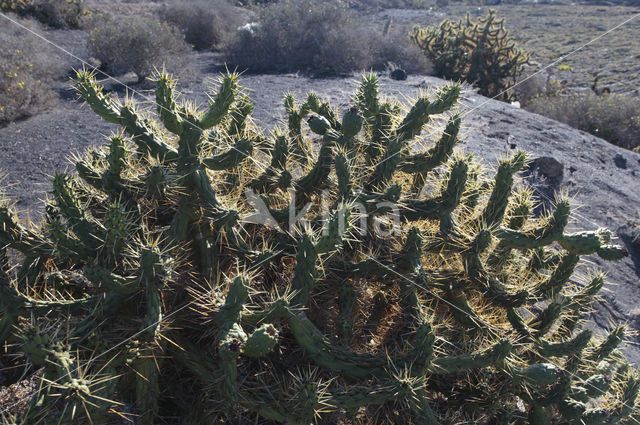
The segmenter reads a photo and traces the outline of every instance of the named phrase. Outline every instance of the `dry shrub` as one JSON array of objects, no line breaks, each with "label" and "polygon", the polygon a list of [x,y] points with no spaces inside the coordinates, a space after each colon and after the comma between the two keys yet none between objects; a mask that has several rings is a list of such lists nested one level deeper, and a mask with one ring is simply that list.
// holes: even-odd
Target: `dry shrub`
[{"label": "dry shrub", "polygon": [[573,92],[568,94],[555,96],[540,96],[532,100],[527,106],[528,110],[563,122],[573,127],[590,133],[606,140],[618,146],[629,149],[633,149],[640,146],[640,102],[638,98],[619,94],[604,94],[599,96],[591,92],[578,93]]},{"label": "dry shrub", "polygon": [[19,13],[26,11],[31,2],[30,0],[0,0],[0,10],[4,12]]},{"label": "dry shrub", "polygon": [[312,0],[288,0],[258,8],[258,23],[246,25],[244,29],[237,31],[225,48],[226,60],[232,65],[254,72],[284,72],[299,71],[315,73],[342,73],[355,70],[372,69],[383,69],[390,60],[399,66],[414,72],[428,69],[427,61],[421,58],[418,52],[403,35],[391,36],[384,36],[381,31],[373,29],[344,4],[336,0],[320,2]]},{"label": "dry shrub", "polygon": [[83,0],[47,0],[43,1],[34,1],[31,14],[41,22],[54,28],[71,27],[78,27],[82,18],[85,14]]},{"label": "dry shrub", "polygon": [[228,0],[193,1],[187,0],[165,5],[160,14],[162,20],[180,29],[185,36],[185,40],[197,50],[212,49],[218,47],[230,32],[235,30],[239,24],[239,18],[235,8]]},{"label": "dry shrub", "polygon": [[425,9],[434,5],[436,0],[349,0],[349,2],[352,6],[360,8],[393,8],[402,9]]},{"label": "dry shrub", "polygon": [[100,61],[105,72],[118,75],[133,71],[142,80],[151,75],[155,68],[166,66],[170,71],[177,68],[181,57],[189,48],[184,41],[184,37],[177,28],[153,19],[137,18],[130,18],[122,20],[111,17],[100,17],[100,19],[94,19],[90,33],[90,48],[93,56]]},{"label": "dry shrub", "polygon": [[390,62],[410,73],[418,74],[431,75],[433,70],[433,64],[423,53],[419,47],[411,41],[406,31],[399,29],[385,36],[378,33],[373,33],[371,40],[374,45],[376,53],[374,57],[376,60],[371,64],[370,68],[375,69],[382,69],[383,65]]},{"label": "dry shrub", "polygon": [[84,0],[0,0],[0,10],[17,13],[23,16],[33,16],[42,23],[55,28],[74,27],[78,27],[81,19],[86,13],[84,6]]},{"label": "dry shrub", "polygon": [[513,89],[515,93],[516,98],[524,109],[536,98],[542,96],[550,97],[553,96],[558,96],[563,90],[562,84],[550,74],[544,73],[537,73],[523,78],[517,82]]},{"label": "dry shrub", "polygon": [[[53,56],[47,46],[29,34],[23,29],[11,24],[0,26],[0,123],[5,124],[15,120],[33,115],[50,107],[55,104],[56,95],[50,88],[51,79],[59,69],[59,65],[55,63]],[[11,19],[18,20],[24,25],[31,28],[37,28],[37,24],[14,16]]]},{"label": "dry shrub", "polygon": [[270,3],[272,2],[276,2],[279,0],[238,0],[238,4],[245,6],[249,6],[253,5]]}]

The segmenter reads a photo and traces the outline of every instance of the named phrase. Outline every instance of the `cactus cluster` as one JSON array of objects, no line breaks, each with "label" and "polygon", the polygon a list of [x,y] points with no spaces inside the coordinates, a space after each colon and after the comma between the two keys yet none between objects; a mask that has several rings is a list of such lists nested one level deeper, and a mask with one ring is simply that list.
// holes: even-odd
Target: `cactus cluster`
[{"label": "cactus cluster", "polygon": [[[616,261],[625,255],[607,230],[569,233],[570,202],[559,197],[553,211],[534,218],[532,193],[515,176],[527,161],[524,152],[502,160],[494,173],[485,173],[473,156],[455,152],[462,119],[455,109],[462,89],[454,83],[421,95],[408,110],[380,95],[376,76],[366,74],[352,99],[353,106],[341,114],[311,92],[301,104],[290,94],[285,101],[287,125],[266,135],[250,120],[253,107],[234,74],[224,75],[205,110],[177,94],[175,81],[164,73],[156,76],[157,115],[129,100],[118,102],[104,93],[90,72],[80,71],[76,79],[78,93],[100,117],[123,128],[104,147],[77,159],[77,175],[56,174],[41,227],[23,226],[7,204],[0,209],[0,240],[2,244],[0,339],[12,354],[20,353],[42,380],[27,409],[5,419],[5,423],[107,424],[123,416],[136,424],[284,423],[531,424],[625,424],[635,419],[639,377],[616,349],[624,338],[624,326],[616,326],[604,337],[582,328],[582,319],[605,282],[598,272],[571,279],[583,254]],[[444,129],[434,142],[422,131]]]},{"label": "cactus cluster", "polygon": [[437,76],[456,81],[466,81],[478,87],[480,94],[490,97],[497,97],[501,100],[513,100],[513,94],[508,90],[515,82],[517,77],[522,74],[524,65],[529,62],[529,54],[516,46],[516,42],[510,36],[504,25],[504,20],[496,18],[496,11],[491,9],[486,16],[479,18],[477,22],[472,21],[469,14],[463,19],[457,21],[445,19],[436,27],[416,27],[411,34],[412,39],[434,63],[434,70]]}]

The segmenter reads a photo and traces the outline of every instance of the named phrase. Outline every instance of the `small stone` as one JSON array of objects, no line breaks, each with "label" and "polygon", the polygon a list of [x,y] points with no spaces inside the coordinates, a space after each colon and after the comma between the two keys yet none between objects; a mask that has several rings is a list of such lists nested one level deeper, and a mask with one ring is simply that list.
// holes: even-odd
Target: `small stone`
[{"label": "small stone", "polygon": [[551,208],[551,201],[563,181],[564,171],[564,165],[553,157],[539,157],[531,161],[523,173],[528,182],[534,189],[534,193],[543,201],[534,209],[533,214],[537,217],[541,216],[545,209]]},{"label": "small stone", "polygon": [[540,175],[546,178],[556,184],[562,183],[563,175],[564,165],[553,157],[539,157],[530,162],[529,168],[532,172],[536,172]]},{"label": "small stone", "polygon": [[627,160],[623,155],[618,153],[619,154],[616,154],[614,158],[614,162],[617,167],[622,169],[626,169],[627,167]]},{"label": "small stone", "polygon": [[98,59],[94,57],[89,57],[87,61],[88,65],[92,67],[97,69],[101,67],[102,66],[102,62]]},{"label": "small stone", "polygon": [[398,68],[393,70],[390,74],[390,78],[394,80],[403,81],[407,79],[407,72],[400,68]]}]

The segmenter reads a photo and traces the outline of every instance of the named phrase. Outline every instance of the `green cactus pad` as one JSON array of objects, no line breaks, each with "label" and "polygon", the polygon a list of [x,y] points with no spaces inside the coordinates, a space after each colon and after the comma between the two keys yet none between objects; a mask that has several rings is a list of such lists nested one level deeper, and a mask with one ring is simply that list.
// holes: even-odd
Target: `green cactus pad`
[{"label": "green cactus pad", "polygon": [[272,324],[265,324],[253,332],[246,340],[243,350],[243,354],[247,356],[256,358],[265,356],[274,349],[278,341],[278,331]]}]

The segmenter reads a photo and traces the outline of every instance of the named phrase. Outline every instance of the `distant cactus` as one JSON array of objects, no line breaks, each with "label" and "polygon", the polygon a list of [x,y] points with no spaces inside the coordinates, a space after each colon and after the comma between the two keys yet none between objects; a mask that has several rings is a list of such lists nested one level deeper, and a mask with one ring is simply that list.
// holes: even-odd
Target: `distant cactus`
[{"label": "distant cactus", "polygon": [[[132,102],[121,104],[104,93],[92,74],[82,71],[76,81],[79,94],[98,115],[123,129],[103,147],[76,162],[77,176],[57,174],[41,228],[22,226],[7,205],[0,208],[0,240],[2,244],[0,341],[20,351],[42,381],[29,407],[9,423],[107,424],[123,415],[140,424],[286,423],[549,424],[621,424],[633,422],[640,378],[616,350],[624,338],[624,326],[616,326],[603,338],[581,328],[581,319],[604,284],[603,276],[595,273],[578,285],[571,279],[582,255],[594,254],[608,260],[620,259],[627,253],[613,242],[609,231],[567,233],[570,205],[562,198],[548,217],[532,218],[533,197],[515,181],[527,158],[522,152],[501,161],[494,178],[486,178],[472,156],[454,153],[462,120],[453,110],[462,89],[453,83],[419,99],[408,110],[379,96],[377,78],[367,74],[343,117],[312,93],[299,105],[291,95],[286,100],[289,128],[266,136],[247,119],[253,108],[234,75],[225,75],[205,111],[178,96],[175,81],[163,74],[156,78],[156,117]],[[442,136],[426,150],[413,149],[424,127],[443,115],[448,119]],[[384,237],[383,219],[397,223]],[[300,214],[307,223],[288,226]]]},{"label": "distant cactus", "polygon": [[516,46],[516,42],[510,36],[504,25],[504,19],[496,19],[496,11],[490,10],[488,14],[476,22],[471,21],[470,14],[458,21],[444,20],[438,27],[416,27],[411,35],[413,40],[433,62],[436,75],[453,81],[466,81],[477,86],[480,94],[490,97],[498,97],[502,100],[511,100],[514,95],[507,90],[516,82],[516,78],[523,72],[523,66],[529,62],[529,54]]}]

